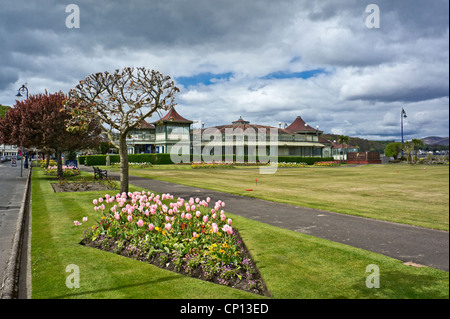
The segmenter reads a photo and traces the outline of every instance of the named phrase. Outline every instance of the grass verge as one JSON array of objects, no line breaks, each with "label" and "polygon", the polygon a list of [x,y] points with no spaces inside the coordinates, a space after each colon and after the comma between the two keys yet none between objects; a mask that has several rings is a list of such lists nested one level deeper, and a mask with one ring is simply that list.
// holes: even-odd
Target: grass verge
[{"label": "grass verge", "polygon": [[[92,199],[103,196],[105,192],[54,193],[50,183],[57,180],[44,175],[39,168],[33,171],[32,190],[32,237],[31,241],[32,297],[36,299],[45,298],[131,299],[149,298],[154,299],[235,299],[261,298],[256,295],[177,274],[148,264],[100,250],[80,245],[83,228],[92,226],[100,215],[92,209]],[[228,213],[248,247],[273,297],[282,299],[295,298],[330,299],[338,298],[367,299],[378,298],[389,299],[410,298],[449,299],[449,273],[425,267],[415,268],[404,265],[399,261],[377,254],[253,221]],[[380,270],[380,288],[366,288],[366,278],[371,274],[365,271],[369,264],[376,264]],[[80,287],[70,289],[65,285],[71,274],[71,264],[79,267]],[[89,221],[75,228],[73,221],[78,219],[86,215]],[[130,191],[141,190],[131,186]]]}]

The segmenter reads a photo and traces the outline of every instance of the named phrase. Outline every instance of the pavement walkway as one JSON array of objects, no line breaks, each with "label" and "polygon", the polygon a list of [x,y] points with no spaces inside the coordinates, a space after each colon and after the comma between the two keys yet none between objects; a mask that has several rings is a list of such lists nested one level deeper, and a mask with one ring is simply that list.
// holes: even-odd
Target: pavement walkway
[{"label": "pavement walkway", "polygon": [[7,269],[8,263],[13,252],[13,243],[19,218],[19,213],[22,203],[28,173],[28,169],[23,169],[21,177],[20,174],[20,161],[16,167],[12,166],[10,161],[6,162],[0,164],[0,296],[3,292],[3,285]]},{"label": "pavement walkway", "polygon": [[[223,200],[226,204],[226,211],[243,217],[279,227],[359,248],[388,256],[400,260],[443,270],[449,271],[449,232],[360,217],[268,201],[244,196],[183,185],[152,179],[129,175],[129,183],[158,193],[169,193],[177,197],[185,198],[196,197],[203,199],[210,197],[212,201]],[[108,176],[119,180],[119,173],[108,171]],[[89,172],[93,172],[92,167],[80,167]]]}]

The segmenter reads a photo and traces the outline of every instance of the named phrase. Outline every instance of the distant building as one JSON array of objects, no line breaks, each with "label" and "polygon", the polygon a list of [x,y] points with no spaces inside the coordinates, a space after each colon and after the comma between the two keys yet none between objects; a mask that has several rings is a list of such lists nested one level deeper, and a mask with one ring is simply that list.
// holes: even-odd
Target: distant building
[{"label": "distant building", "polygon": [[[255,124],[240,117],[230,124],[198,129],[191,129],[192,121],[182,117],[173,106],[164,117],[157,121],[150,123],[143,121],[131,131],[127,139],[128,154],[141,153],[170,153],[172,148],[176,143],[178,147],[184,143],[188,144],[191,155],[193,151],[193,144],[201,145],[202,153],[205,147],[209,145],[208,152],[213,156],[214,146],[222,147],[222,154],[227,156],[227,150],[232,149],[232,155],[256,155],[258,139],[250,134],[265,132],[267,141],[266,154],[270,155],[269,141],[271,132],[277,132],[278,156],[318,157],[327,158],[332,157],[337,160],[346,159],[346,154],[350,152],[357,152],[358,149],[350,145],[340,145],[321,137],[323,131],[308,124],[299,116],[288,126],[286,123],[283,129],[280,122],[278,127]],[[204,133],[213,131],[221,135],[218,140],[212,141],[205,138]],[[242,132],[241,136],[227,136],[226,132]],[[239,148],[237,144],[244,146]]]},{"label": "distant building", "polygon": [[19,151],[19,149],[17,146],[11,145],[7,145],[1,144],[0,147],[0,156],[17,156]]},{"label": "distant building", "polygon": [[[257,155],[259,143],[257,134],[263,131],[266,135],[267,146],[265,154],[270,155],[270,148],[269,144],[271,139],[270,134],[275,131],[277,135],[278,151],[278,156],[320,157],[322,157],[322,151],[325,146],[319,142],[319,137],[322,131],[313,128],[306,124],[299,115],[291,125],[285,128],[277,127],[279,128],[251,123],[241,118],[229,124],[216,126],[195,131],[193,135],[193,140],[203,135],[205,131],[219,131],[222,137],[220,141],[215,142],[222,146],[221,154],[227,154],[227,148],[233,150],[231,154],[240,155]],[[201,140],[202,149],[206,146],[214,146],[213,142],[206,140]],[[243,132],[242,136],[235,137],[226,132]],[[238,147],[239,138],[243,147]],[[250,136],[253,133],[255,137]]]}]

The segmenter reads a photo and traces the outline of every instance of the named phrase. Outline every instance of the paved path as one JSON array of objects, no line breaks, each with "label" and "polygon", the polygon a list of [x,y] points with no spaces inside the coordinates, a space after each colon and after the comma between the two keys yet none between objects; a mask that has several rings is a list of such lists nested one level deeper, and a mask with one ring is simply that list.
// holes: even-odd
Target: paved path
[{"label": "paved path", "polygon": [[[449,232],[388,222],[291,205],[276,203],[264,200],[205,189],[166,182],[142,177],[130,176],[129,183],[159,193],[169,193],[175,196],[184,198],[197,197],[204,199],[209,196],[213,201],[221,200],[226,203],[226,211],[250,219],[317,237],[322,238],[360,248],[385,255],[406,262],[412,262],[443,270],[449,271]],[[108,176],[118,179],[119,174],[108,170]],[[91,173],[93,168],[82,168]]]},{"label": "paved path", "polygon": [[20,161],[16,167],[12,167],[10,161],[6,162],[0,164],[0,281],[0,289],[3,282],[4,275],[11,251],[20,209],[28,173],[28,169],[23,169],[22,176],[20,178]]}]

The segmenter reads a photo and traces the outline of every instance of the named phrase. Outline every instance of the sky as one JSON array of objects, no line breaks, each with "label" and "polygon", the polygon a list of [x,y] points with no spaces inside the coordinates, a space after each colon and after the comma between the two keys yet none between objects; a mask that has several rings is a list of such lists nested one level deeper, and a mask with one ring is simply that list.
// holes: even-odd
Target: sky
[{"label": "sky", "polygon": [[[433,136],[449,137],[449,0],[278,0],[146,0],[112,1],[0,0],[0,104],[14,106],[18,88],[26,83],[30,94],[62,91],[66,93],[90,74],[128,67],[144,67],[157,70],[173,78],[180,91],[176,98],[176,110],[184,117],[197,122],[194,127],[204,122],[206,127],[229,124],[241,117],[252,123],[277,127],[280,123],[290,125],[299,115],[310,125],[326,133],[344,135],[374,140],[401,140],[401,112],[403,107],[407,115],[403,122],[405,140]],[[71,9],[70,4],[76,4],[79,11]],[[379,10],[371,9],[374,3]]]}]

